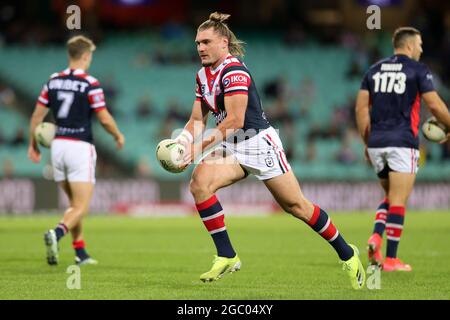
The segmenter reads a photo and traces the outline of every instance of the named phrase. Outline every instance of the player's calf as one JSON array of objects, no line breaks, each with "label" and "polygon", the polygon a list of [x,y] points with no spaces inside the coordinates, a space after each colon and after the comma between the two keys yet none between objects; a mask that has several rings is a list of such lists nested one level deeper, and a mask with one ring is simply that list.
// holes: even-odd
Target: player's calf
[{"label": "player's calf", "polygon": [[282,204],[283,209],[288,213],[301,220],[307,223],[311,218],[312,215],[314,211],[314,206],[313,204],[306,200],[298,200],[296,201]]},{"label": "player's calf", "polygon": [[[68,208],[64,214],[63,222],[62,223],[66,228],[71,230],[77,226],[87,214],[88,211],[86,206],[84,205],[73,205],[69,208]],[[61,236],[63,236],[68,232],[66,232]]]}]

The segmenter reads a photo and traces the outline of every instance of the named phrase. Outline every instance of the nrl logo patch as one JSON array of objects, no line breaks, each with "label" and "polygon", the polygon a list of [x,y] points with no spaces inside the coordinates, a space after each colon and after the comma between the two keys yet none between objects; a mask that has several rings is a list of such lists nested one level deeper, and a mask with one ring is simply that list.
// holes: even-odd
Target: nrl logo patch
[{"label": "nrl logo patch", "polygon": [[269,166],[270,168],[274,166],[274,162],[272,157],[270,156],[265,159],[265,162],[268,168]]}]

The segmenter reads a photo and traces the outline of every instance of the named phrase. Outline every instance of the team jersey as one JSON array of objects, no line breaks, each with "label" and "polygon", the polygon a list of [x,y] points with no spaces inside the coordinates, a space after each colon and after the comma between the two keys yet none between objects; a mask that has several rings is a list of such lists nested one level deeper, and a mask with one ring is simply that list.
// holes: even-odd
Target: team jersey
[{"label": "team jersey", "polygon": [[227,114],[225,109],[224,100],[225,96],[230,96],[236,94],[244,94],[248,96],[248,101],[246,110],[243,130],[253,129],[257,131],[268,128],[270,125],[262,108],[261,101],[253,79],[245,65],[238,59],[230,55],[225,61],[214,70],[209,67],[204,67],[199,70],[196,77],[196,101],[201,101],[202,104],[207,106],[215,118],[216,125],[220,124],[225,118]]},{"label": "team jersey", "polygon": [[370,67],[363,79],[361,89],[369,91],[371,108],[370,113],[370,132],[368,142],[368,148],[396,147],[419,148],[419,140],[418,135],[420,119],[420,107],[421,95],[426,92],[435,91],[431,73],[425,65],[414,60],[404,55],[397,54],[382,60]]},{"label": "team jersey", "polygon": [[100,85],[97,79],[89,75],[84,71],[80,69],[67,69],[59,73],[52,74],[50,78],[43,88],[38,99],[38,104],[51,109],[56,122],[57,129],[55,137],[85,141],[91,143],[93,142],[91,123],[92,114],[106,108],[103,90]]}]

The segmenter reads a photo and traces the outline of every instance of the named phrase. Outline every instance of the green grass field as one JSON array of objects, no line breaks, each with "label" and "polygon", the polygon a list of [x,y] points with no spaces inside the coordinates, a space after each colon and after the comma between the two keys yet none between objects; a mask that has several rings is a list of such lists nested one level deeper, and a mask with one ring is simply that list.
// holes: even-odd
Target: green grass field
[{"label": "green grass field", "polygon": [[[407,212],[406,225],[399,249],[400,257],[414,267],[411,273],[381,274],[381,289],[353,291],[339,263],[337,256],[328,244],[300,221],[285,215],[260,218],[226,218],[227,226],[234,245],[243,263],[242,270],[238,273],[226,276],[218,282],[205,284],[199,281],[199,275],[210,268],[215,251],[209,235],[197,217],[183,218],[143,219],[119,217],[89,217],[85,223],[87,247],[90,254],[101,263],[96,266],[86,266],[81,268],[81,290],[67,290],[66,283],[69,276],[65,269],[74,262],[69,236],[61,241],[60,265],[53,267],[46,265],[43,232],[58,221],[58,217],[0,218],[0,299],[450,299],[450,212],[419,213]],[[360,247],[363,263],[367,264],[365,244],[372,228],[373,214],[333,214],[333,220],[347,241]]]}]

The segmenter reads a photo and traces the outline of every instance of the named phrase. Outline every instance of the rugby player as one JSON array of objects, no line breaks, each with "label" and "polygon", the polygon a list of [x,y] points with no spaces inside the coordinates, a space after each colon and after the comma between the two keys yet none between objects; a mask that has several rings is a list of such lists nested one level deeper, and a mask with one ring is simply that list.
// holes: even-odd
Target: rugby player
[{"label": "rugby player", "polygon": [[[203,282],[219,280],[223,275],[239,270],[241,266],[241,261],[231,243],[224,221],[224,210],[215,194],[218,189],[234,184],[251,174],[263,182],[283,209],[295,217],[304,221],[315,231],[319,233],[336,251],[350,279],[353,288],[360,289],[364,285],[365,272],[358,256],[358,249],[346,242],[325,211],[305,198],[286,158],[282,143],[275,129],[271,126],[264,113],[254,79],[248,69],[238,57],[243,55],[243,43],[237,39],[225,22],[230,15],[214,12],[198,27],[195,41],[202,66],[196,77],[196,97],[190,118],[183,130],[176,140],[185,145],[188,151],[185,156],[185,166],[193,162],[198,162],[198,155],[207,153],[194,170],[190,184],[190,190],[194,198],[200,216],[216,247],[217,252],[211,269],[200,276]],[[207,136],[203,135],[209,111],[215,118],[217,127],[214,134]],[[202,151],[215,150],[210,153]]]},{"label": "rugby player", "polygon": [[[392,40],[395,54],[372,65],[364,77],[356,100],[356,116],[358,129],[366,148],[366,156],[374,167],[385,194],[385,198],[377,209],[373,232],[368,241],[368,254],[371,264],[383,265],[383,271],[411,271],[412,267],[398,258],[397,253],[404,225],[407,200],[412,190],[418,169],[419,155],[419,131],[421,98],[425,103],[431,113],[448,128],[450,128],[450,115],[446,106],[437,93],[433,84],[432,74],[426,65],[419,62],[422,52],[422,40],[420,32],[416,29],[411,27],[401,27],[394,32]],[[384,261],[381,250],[383,234],[385,230],[387,238],[386,257]],[[447,141],[448,137],[442,143]]]},{"label": "rugby player", "polygon": [[114,119],[107,110],[103,91],[98,80],[87,73],[92,60],[93,51],[97,48],[91,40],[83,36],[75,36],[68,40],[67,44],[69,63],[68,68],[61,72],[52,74],[50,78],[44,86],[40,94],[30,121],[30,142],[28,150],[28,157],[37,164],[41,159],[40,150],[33,134],[37,125],[43,121],[47,113],[51,110],[56,121],[57,131],[51,146],[51,157],[54,177],[68,197],[70,205],[59,224],[54,228],[45,233],[44,238],[47,251],[47,261],[49,265],[56,265],[58,261],[58,242],[70,231],[72,238],[72,244],[75,251],[75,262],[80,265],[98,263],[86,252],[83,230],[82,219],[87,214],[95,182],[96,149],[94,145],[91,124],[92,115],[95,114],[103,127],[115,140],[118,149],[122,149],[125,142],[124,136],[119,130]]}]

